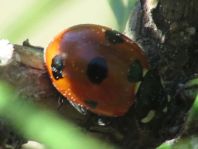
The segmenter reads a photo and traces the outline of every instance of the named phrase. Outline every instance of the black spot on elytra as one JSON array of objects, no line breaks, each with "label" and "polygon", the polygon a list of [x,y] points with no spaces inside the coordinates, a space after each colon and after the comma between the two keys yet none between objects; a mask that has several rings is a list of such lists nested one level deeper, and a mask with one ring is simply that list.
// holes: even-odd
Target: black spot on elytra
[{"label": "black spot on elytra", "polygon": [[97,106],[98,105],[97,102],[89,99],[88,99],[84,101],[87,106],[93,109],[95,109]]},{"label": "black spot on elytra", "polygon": [[89,79],[93,84],[100,84],[107,76],[108,71],[107,64],[105,59],[101,57],[97,57],[93,59],[92,59],[89,63],[87,67],[87,71],[86,72]]},{"label": "black spot on elytra", "polygon": [[133,62],[132,63],[129,68],[128,72],[128,76],[127,77],[129,82],[137,82],[142,80],[143,76],[143,69],[139,61],[137,60],[136,60]]},{"label": "black spot on elytra", "polygon": [[124,41],[123,36],[121,35],[122,34],[114,30],[106,30],[105,35],[106,38],[110,43],[115,44],[123,43]]},{"label": "black spot on elytra", "polygon": [[53,77],[57,80],[61,78],[63,78],[62,73],[64,65],[63,62],[63,57],[62,59],[61,55],[56,55],[52,60],[52,64],[51,65]]}]

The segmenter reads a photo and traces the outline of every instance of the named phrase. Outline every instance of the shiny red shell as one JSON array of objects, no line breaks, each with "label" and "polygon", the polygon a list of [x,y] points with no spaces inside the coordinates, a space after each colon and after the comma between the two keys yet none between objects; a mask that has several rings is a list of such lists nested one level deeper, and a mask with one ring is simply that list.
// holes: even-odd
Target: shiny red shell
[{"label": "shiny red shell", "polygon": [[138,45],[130,39],[124,35],[107,27],[90,24],[84,24],[71,27],[58,34],[49,45],[45,51],[45,60],[48,72],[55,88],[64,96],[69,100],[76,104],[81,106],[99,115],[110,116],[115,117],[124,115],[129,110],[135,99],[135,90],[138,83],[143,79],[143,73],[148,67],[148,63],[144,54]]}]

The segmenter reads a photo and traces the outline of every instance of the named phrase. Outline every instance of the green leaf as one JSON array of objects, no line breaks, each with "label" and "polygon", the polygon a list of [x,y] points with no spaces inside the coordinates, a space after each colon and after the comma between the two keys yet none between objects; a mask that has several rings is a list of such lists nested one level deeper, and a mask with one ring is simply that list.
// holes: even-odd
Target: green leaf
[{"label": "green leaf", "polygon": [[93,149],[102,149],[100,148],[109,149],[115,149],[115,147],[111,146],[104,142],[98,140],[82,132],[79,127],[72,123],[68,121],[61,119],[58,115],[46,110],[42,110],[24,100],[20,99],[20,97],[17,97],[17,93],[8,85],[4,82],[0,80],[0,113],[1,117],[8,119],[15,129],[16,129],[20,132],[26,137],[37,141],[44,144],[47,148],[54,149]]}]

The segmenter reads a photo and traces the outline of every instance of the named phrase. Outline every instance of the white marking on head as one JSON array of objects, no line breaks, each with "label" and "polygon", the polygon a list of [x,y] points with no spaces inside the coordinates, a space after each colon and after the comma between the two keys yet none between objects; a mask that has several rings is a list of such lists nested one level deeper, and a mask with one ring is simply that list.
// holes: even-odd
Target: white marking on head
[{"label": "white marking on head", "polygon": [[151,121],[155,116],[156,115],[156,111],[154,110],[150,110],[145,117],[141,119],[142,124],[143,123],[147,123]]},{"label": "white marking on head", "polygon": [[164,113],[166,113],[168,109],[167,105],[163,110]]}]

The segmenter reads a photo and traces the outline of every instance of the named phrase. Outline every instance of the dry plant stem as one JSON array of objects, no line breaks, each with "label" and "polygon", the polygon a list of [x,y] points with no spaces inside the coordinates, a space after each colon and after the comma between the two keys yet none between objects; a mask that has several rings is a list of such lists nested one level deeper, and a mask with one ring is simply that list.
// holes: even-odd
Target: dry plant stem
[{"label": "dry plant stem", "polygon": [[[56,90],[53,86],[49,78],[46,70],[45,67],[43,59],[43,50],[33,47],[18,45],[14,45],[15,50],[11,63],[5,66],[0,67],[0,79],[4,80],[13,85],[17,90],[19,95],[24,97],[32,102],[43,106],[44,107],[49,108],[55,111],[57,111],[58,104],[58,100],[59,98],[63,98]],[[60,109],[60,110],[59,112],[67,115],[71,115],[71,113],[75,113],[79,116],[78,112],[72,111],[73,112],[69,111],[74,108],[71,108],[67,107],[67,104],[64,104],[66,110],[61,110],[62,109],[64,109],[64,107]],[[71,116],[65,116],[69,118]]]},{"label": "dry plant stem", "polygon": [[[48,110],[52,110],[58,113],[58,112],[63,116],[68,119],[75,120],[76,123],[80,123],[84,117],[81,117],[79,113],[74,110],[69,104],[64,104],[60,110],[57,110],[58,104],[58,99],[62,97],[57,92],[52,85],[46,71],[43,60],[43,52],[40,48],[36,48],[27,46],[18,45],[14,45],[14,54],[12,60],[9,64],[4,66],[0,66],[0,79],[5,81],[11,84],[17,91],[19,97],[24,97],[24,99],[27,99],[27,102],[37,104]],[[11,145],[15,148],[20,148],[20,146],[25,140],[15,132],[10,126],[4,119],[0,119],[0,127],[1,135],[0,139],[2,147],[7,144]]]}]

